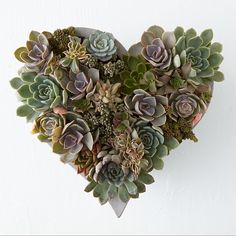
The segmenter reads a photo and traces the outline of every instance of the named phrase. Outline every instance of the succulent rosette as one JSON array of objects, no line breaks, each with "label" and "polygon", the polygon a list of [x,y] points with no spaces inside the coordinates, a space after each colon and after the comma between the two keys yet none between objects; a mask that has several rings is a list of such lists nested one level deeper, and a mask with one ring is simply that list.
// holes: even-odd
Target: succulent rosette
[{"label": "succulent rosette", "polygon": [[20,61],[23,62],[28,69],[39,72],[40,71],[45,68],[45,67],[49,61],[53,58],[53,53],[50,46],[49,42],[45,34],[34,31],[31,31],[30,36],[29,34],[29,39],[26,44],[26,47],[21,47],[16,50],[15,53],[16,58]]},{"label": "succulent rosette", "polygon": [[168,103],[168,99],[166,97],[158,95],[153,96],[143,90],[139,89],[133,91],[134,95],[132,96],[126,96],[124,101],[129,110],[134,114],[138,116],[142,119],[150,122],[154,125],[156,126],[160,126],[164,124],[166,120],[166,114],[165,107]]},{"label": "succulent rosette", "polygon": [[99,31],[94,32],[96,33],[91,34],[87,40],[86,39],[85,44],[87,47],[88,52],[95,56],[97,58],[102,61],[106,61],[110,60],[117,50],[117,46],[115,44],[115,40],[112,34]]},{"label": "succulent rosette", "polygon": [[209,29],[203,31],[199,36],[193,28],[185,31],[182,27],[178,27],[172,32],[167,32],[162,27],[154,25],[150,27],[143,33],[139,42],[130,47],[128,51],[109,33],[81,27],[71,27],[64,29],[58,29],[52,33],[32,31],[25,47],[18,48],[15,53],[16,58],[23,63],[23,67],[19,70],[19,75],[10,81],[11,86],[15,89],[22,105],[17,108],[17,115],[23,117],[28,121],[34,122],[32,133],[37,134],[39,140],[49,144],[53,152],[59,155],[61,161],[72,166],[89,181],[84,191],[91,192],[103,204],[109,201],[119,201],[126,203],[132,198],[138,198],[140,194],[146,191],[146,186],[154,182],[154,177],[149,173],[153,170],[161,170],[164,165],[164,158],[168,155],[186,139],[196,142],[197,138],[192,130],[205,113],[213,95],[213,81],[220,82],[225,78],[219,67],[223,59],[221,43],[213,42],[213,32]]},{"label": "succulent rosette", "polygon": [[192,120],[197,114],[204,114],[206,111],[207,107],[203,100],[200,98],[195,94],[188,91],[184,89],[177,91],[170,96],[169,102],[171,106],[173,113],[171,114],[171,118],[175,120],[179,117]]}]

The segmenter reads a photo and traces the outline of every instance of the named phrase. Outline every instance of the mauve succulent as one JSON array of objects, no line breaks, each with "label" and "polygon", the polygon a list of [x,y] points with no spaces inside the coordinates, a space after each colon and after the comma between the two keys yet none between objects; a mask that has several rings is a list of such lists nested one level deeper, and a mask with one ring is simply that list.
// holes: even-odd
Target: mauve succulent
[{"label": "mauve succulent", "polygon": [[26,47],[21,47],[16,50],[15,53],[16,58],[20,61],[25,63],[25,66],[29,69],[38,72],[44,70],[47,64],[53,57],[53,52],[52,52],[47,38],[45,34],[34,31],[33,30],[30,34],[29,39],[26,44]]},{"label": "mauve succulent", "polygon": [[66,87],[68,91],[72,93],[74,96],[70,99],[74,100],[78,100],[86,96],[86,98],[88,98],[94,93],[96,88],[93,84],[93,82],[91,78],[87,78],[85,74],[82,72],[75,74],[74,74],[71,70],[69,74],[70,80]]},{"label": "mauve succulent", "polygon": [[166,112],[164,106],[168,105],[168,100],[166,97],[158,95],[151,95],[143,90],[141,89],[137,89],[133,91],[134,95],[132,96],[126,96],[124,101],[126,105],[132,113],[138,116],[142,119],[150,122],[155,126],[160,126],[166,123]]},{"label": "mauve succulent", "polygon": [[203,113],[206,111],[207,107],[203,100],[195,94],[190,92],[185,89],[181,89],[170,95],[169,102],[171,106],[173,113],[171,116],[172,119],[176,121],[179,117],[192,120],[198,113]]}]

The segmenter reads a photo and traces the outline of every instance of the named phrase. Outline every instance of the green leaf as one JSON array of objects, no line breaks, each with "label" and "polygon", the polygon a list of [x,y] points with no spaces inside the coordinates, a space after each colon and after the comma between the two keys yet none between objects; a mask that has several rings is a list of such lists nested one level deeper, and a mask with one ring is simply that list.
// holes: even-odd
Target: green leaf
[{"label": "green leaf", "polygon": [[179,38],[176,44],[176,50],[177,54],[181,54],[182,51],[186,49],[185,37],[183,36]]},{"label": "green leaf", "polygon": [[140,55],[142,48],[143,48],[141,43],[140,42],[138,43],[133,45],[129,48],[128,53],[133,56],[137,56]]},{"label": "green leaf", "polygon": [[136,67],[139,62],[137,58],[132,56],[131,55],[128,59],[128,65],[131,70],[136,70]]},{"label": "green leaf", "polygon": [[121,185],[118,189],[118,195],[121,201],[125,203],[129,201],[130,197],[128,192],[125,186],[123,185]]},{"label": "green leaf", "polygon": [[19,61],[24,63],[26,61],[22,60],[21,55],[22,52],[27,52],[27,51],[26,47],[21,47],[17,49],[14,53],[15,56],[18,61],[19,59]]},{"label": "green leaf", "polygon": [[132,78],[128,78],[130,79],[126,79],[124,82],[124,85],[129,88],[135,88],[137,85],[136,81]]},{"label": "green leaf", "polygon": [[197,75],[202,78],[212,77],[214,74],[214,70],[211,68],[209,66],[206,70],[200,71]]},{"label": "green leaf", "polygon": [[127,189],[128,193],[132,195],[137,194],[138,187],[137,189],[137,187],[134,183],[127,180],[127,181],[124,182],[125,185]]},{"label": "green leaf", "polygon": [[163,169],[164,165],[164,163],[162,159],[158,158],[153,158],[153,168],[157,170],[159,170]]},{"label": "green leaf", "polygon": [[203,41],[203,45],[206,46],[210,43],[213,37],[213,33],[212,29],[207,29],[203,31],[200,36],[201,37]]},{"label": "green leaf", "polygon": [[150,82],[155,80],[155,75],[150,71],[148,71],[144,73],[144,79],[145,79]]},{"label": "green leaf", "polygon": [[197,34],[197,32],[192,28],[188,29],[185,33],[185,35],[186,43],[191,39],[195,37]]},{"label": "green leaf", "polygon": [[48,137],[42,134],[39,134],[37,138],[42,142],[48,141]]},{"label": "green leaf", "polygon": [[32,108],[27,105],[23,105],[17,108],[17,116],[24,117],[25,117],[33,113],[34,111]]},{"label": "green leaf", "polygon": [[32,107],[35,108],[39,108],[43,106],[43,104],[39,101],[34,98],[30,97],[32,98],[28,98],[27,100],[27,104]]},{"label": "green leaf", "polygon": [[28,98],[32,97],[32,93],[30,92],[29,87],[28,85],[22,85],[17,91],[19,95],[23,98]]},{"label": "green leaf", "polygon": [[146,69],[146,67],[144,63],[139,63],[137,66],[137,71],[140,73],[145,73]]},{"label": "green leaf", "polygon": [[26,73],[22,73],[21,77],[23,81],[30,83],[33,83],[36,76],[36,73],[34,72],[24,72]]},{"label": "green leaf", "polygon": [[179,145],[179,143],[177,139],[173,137],[171,138],[165,138],[164,144],[168,147],[169,151],[170,150],[177,148]]},{"label": "green leaf", "polygon": [[201,52],[201,56],[202,58],[206,58],[207,59],[210,55],[210,49],[206,47],[200,47],[199,50]]},{"label": "green leaf", "polygon": [[215,71],[215,73],[213,77],[210,78],[212,79],[216,82],[222,82],[224,79],[224,74],[220,71]]},{"label": "green leaf", "polygon": [[162,158],[163,157],[167,155],[168,155],[168,150],[167,146],[160,144],[157,148],[157,153],[158,157]]},{"label": "green leaf", "polygon": [[10,80],[10,84],[12,88],[17,90],[18,89],[23,85],[23,81],[18,77],[16,77]]},{"label": "green leaf", "polygon": [[144,172],[141,172],[138,178],[138,182],[139,181],[143,183],[149,185],[147,184],[152,184],[154,182],[154,178],[149,174]]},{"label": "green leaf", "polygon": [[56,142],[54,143],[52,149],[53,147],[53,152],[59,154],[65,154],[67,152],[59,142]]},{"label": "green leaf", "polygon": [[219,53],[214,53],[216,54],[212,54],[209,58],[208,60],[209,62],[211,67],[215,68],[219,66],[223,60],[223,56]]},{"label": "green leaf", "polygon": [[142,193],[146,191],[146,187],[144,183],[143,185],[143,183],[138,181],[134,181],[134,182],[137,187],[139,193]]},{"label": "green leaf", "polygon": [[110,185],[108,191],[108,195],[110,199],[115,198],[117,196],[118,192],[118,190],[116,186],[114,185]]},{"label": "green leaf", "polygon": [[219,42],[214,42],[210,47],[210,51],[211,55],[217,53],[221,53],[223,48],[222,44],[218,43]]},{"label": "green leaf", "polygon": [[201,38],[198,36],[195,37],[190,39],[187,44],[188,46],[189,47],[193,47],[191,48],[197,49],[201,46],[203,42]]},{"label": "green leaf", "polygon": [[174,31],[174,33],[177,41],[181,36],[185,35],[184,34],[184,29],[182,27],[178,26]]},{"label": "green leaf", "polygon": [[90,192],[94,189],[97,184],[96,182],[92,180],[86,187],[84,190],[86,192]]}]

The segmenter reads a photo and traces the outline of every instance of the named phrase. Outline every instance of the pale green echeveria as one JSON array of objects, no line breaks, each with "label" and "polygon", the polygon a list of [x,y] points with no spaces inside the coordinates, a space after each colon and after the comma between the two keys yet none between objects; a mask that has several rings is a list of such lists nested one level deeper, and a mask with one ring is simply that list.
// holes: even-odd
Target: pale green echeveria
[{"label": "pale green echeveria", "polygon": [[72,162],[76,160],[78,156],[78,154],[82,149],[83,147],[87,148],[91,151],[93,147],[93,138],[88,125],[86,121],[81,118],[78,114],[71,112],[67,112],[65,115],[67,123],[61,130],[58,130],[58,133],[54,136],[56,136],[54,140],[53,147],[53,152],[60,154],[62,154],[61,159],[62,162],[67,163]]},{"label": "pale green echeveria", "polygon": [[167,97],[158,95],[151,95],[145,91],[141,89],[138,89],[134,90],[133,95],[127,96],[125,97],[124,101],[127,107],[131,112],[139,117],[145,121],[150,121],[153,125],[158,126],[164,125],[166,121],[166,114],[165,107],[168,103],[168,101]]},{"label": "pale green echeveria", "polygon": [[23,62],[28,69],[32,71],[37,71],[35,72],[43,71],[46,67],[47,65],[53,57],[53,53],[49,44],[49,42],[46,36],[46,34],[37,32],[32,30],[29,36],[29,40],[26,43],[26,47],[22,47],[18,48],[15,52],[15,56],[19,61]]},{"label": "pale green echeveria", "polygon": [[150,126],[150,124],[144,121],[139,121],[135,123],[135,128],[137,131],[138,135],[142,142],[144,146],[145,154],[144,158],[148,160],[148,164],[145,169],[150,172],[153,168],[159,170],[163,168],[164,163],[162,159],[163,157],[167,156],[172,149],[176,148],[179,144],[179,142],[173,137],[169,138],[165,137],[161,127],[154,126]]},{"label": "pale green echeveria", "polygon": [[26,72],[22,73],[20,77],[13,78],[10,82],[13,88],[16,89],[20,99],[24,104],[17,109],[17,115],[28,118],[26,120],[31,120],[37,117],[40,113],[52,108],[56,107],[60,105],[66,105],[67,99],[67,95],[66,91],[62,88],[60,86],[57,82],[53,77],[41,74],[37,74],[33,72]]},{"label": "pale green echeveria", "polygon": [[63,115],[54,113],[55,112],[49,111],[43,114],[35,120],[34,129],[33,127],[32,133],[38,133],[38,139],[41,141],[53,141],[54,136],[58,130],[59,129],[61,130],[64,126],[66,122],[65,118]]},{"label": "pale green echeveria", "polygon": [[198,36],[195,30],[192,28],[186,31],[181,27],[177,27],[174,32],[177,40],[175,47],[173,51],[175,55],[173,63],[176,68],[181,68],[183,75],[183,77],[187,79],[190,78],[194,81],[200,83],[206,81],[223,81],[224,77],[222,72],[218,71],[219,66],[223,60],[223,56],[221,54],[222,49],[222,45],[216,42],[212,44],[213,31],[210,29],[205,30]]},{"label": "pale green echeveria", "polygon": [[117,48],[115,44],[115,40],[112,34],[104,32],[98,31],[96,31],[96,32],[90,35],[88,39],[85,39],[84,44],[86,45],[87,49],[87,51],[100,60],[104,62],[110,60],[117,50]]}]

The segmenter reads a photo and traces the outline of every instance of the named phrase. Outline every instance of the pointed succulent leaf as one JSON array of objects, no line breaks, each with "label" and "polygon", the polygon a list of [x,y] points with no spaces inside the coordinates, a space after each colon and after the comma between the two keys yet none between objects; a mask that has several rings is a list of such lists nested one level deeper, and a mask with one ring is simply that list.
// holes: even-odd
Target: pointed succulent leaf
[{"label": "pointed succulent leaf", "polygon": [[138,187],[137,189],[137,187],[134,183],[127,180],[127,181],[124,182],[125,185],[127,189],[128,193],[132,195],[137,194]]},{"label": "pointed succulent leaf", "polygon": [[164,163],[162,159],[158,158],[153,158],[153,168],[157,170],[159,170],[163,169],[164,165]]},{"label": "pointed succulent leaf", "polygon": [[143,182],[138,181],[134,181],[135,185],[137,186],[138,192],[138,193],[142,193],[146,191],[146,187],[145,184],[141,183]]},{"label": "pointed succulent leaf", "polygon": [[179,38],[176,44],[176,53],[180,54],[182,51],[186,49],[185,37],[183,36]]},{"label": "pointed succulent leaf", "polygon": [[147,31],[153,33],[153,34],[155,37],[156,38],[161,38],[164,31],[165,30],[161,27],[156,25],[152,25],[154,26],[149,27]]},{"label": "pointed succulent leaf", "polygon": [[215,68],[219,66],[223,60],[223,56],[219,53],[214,53],[216,54],[212,54],[208,59],[209,62],[211,67]]},{"label": "pointed succulent leaf", "polygon": [[186,42],[187,43],[190,39],[194,38],[197,34],[198,33],[194,30],[196,29],[191,28],[189,29],[185,32]]},{"label": "pointed succulent leaf", "polygon": [[125,186],[123,185],[121,185],[118,190],[118,195],[121,201],[125,203],[129,201],[130,197],[128,192]]},{"label": "pointed succulent leaf", "polygon": [[22,80],[29,83],[33,83],[35,78],[37,74],[34,72],[25,72],[27,73],[22,73],[21,76]]},{"label": "pointed succulent leaf", "polygon": [[200,47],[199,50],[201,53],[201,57],[204,58],[208,58],[210,55],[210,49],[207,47]]},{"label": "pointed succulent leaf", "polygon": [[157,155],[161,158],[167,155],[168,155],[168,150],[167,146],[166,146],[162,144],[160,144],[157,149]]},{"label": "pointed succulent leaf", "polygon": [[221,53],[223,48],[222,44],[218,43],[219,42],[214,42],[210,47],[210,53],[211,55],[217,53]]},{"label": "pointed succulent leaf", "polygon": [[110,185],[108,191],[108,195],[110,199],[115,198],[117,196],[118,192],[118,190],[116,186],[114,185]]},{"label": "pointed succulent leaf", "polygon": [[154,178],[149,174],[144,172],[141,172],[138,178],[138,182],[139,181],[143,183],[149,185],[147,184],[152,184],[154,182]]},{"label": "pointed succulent leaf", "polygon": [[177,41],[181,36],[185,35],[184,34],[184,29],[182,27],[178,26],[174,31],[174,33]]},{"label": "pointed succulent leaf", "polygon": [[212,80],[216,82],[222,82],[224,79],[224,74],[220,71],[215,71],[214,77],[213,75],[211,78]]},{"label": "pointed succulent leaf", "polygon": [[203,31],[200,36],[203,41],[203,45],[206,46],[210,43],[213,37],[213,33],[212,29],[207,29]]},{"label": "pointed succulent leaf", "polygon": [[29,91],[29,86],[25,84],[26,85],[22,85],[17,91],[19,95],[23,98],[28,98],[32,97],[32,94],[30,90]]},{"label": "pointed succulent leaf", "polygon": [[177,139],[173,137],[171,138],[165,138],[164,144],[168,147],[169,151],[170,150],[177,148],[179,145],[179,143]]},{"label": "pointed succulent leaf", "polygon": [[62,154],[66,153],[66,149],[65,151],[63,147],[59,142],[55,142],[57,143],[54,143],[52,149],[53,147],[53,152],[58,154]]},{"label": "pointed succulent leaf", "polygon": [[197,49],[202,45],[203,41],[199,36],[197,36],[195,37],[190,39],[187,44],[188,46],[189,47],[193,47],[191,48]]},{"label": "pointed succulent leaf", "polygon": [[18,77],[16,77],[10,80],[10,84],[12,88],[17,90],[18,89],[23,85],[23,81]]},{"label": "pointed succulent leaf", "polygon": [[34,112],[32,108],[27,105],[23,105],[17,108],[17,116],[24,117],[25,117],[33,113]]},{"label": "pointed succulent leaf", "polygon": [[22,60],[21,55],[22,52],[27,52],[27,51],[26,47],[21,47],[17,49],[14,53],[15,56],[18,61],[19,59],[19,61],[24,63],[26,61]]},{"label": "pointed succulent leaf", "polygon": [[208,69],[199,72],[198,75],[199,77],[204,78],[212,77],[214,74],[214,70],[210,67],[206,68]]},{"label": "pointed succulent leaf", "polygon": [[86,192],[90,192],[96,187],[97,183],[96,182],[92,180],[86,187],[84,190]]}]

